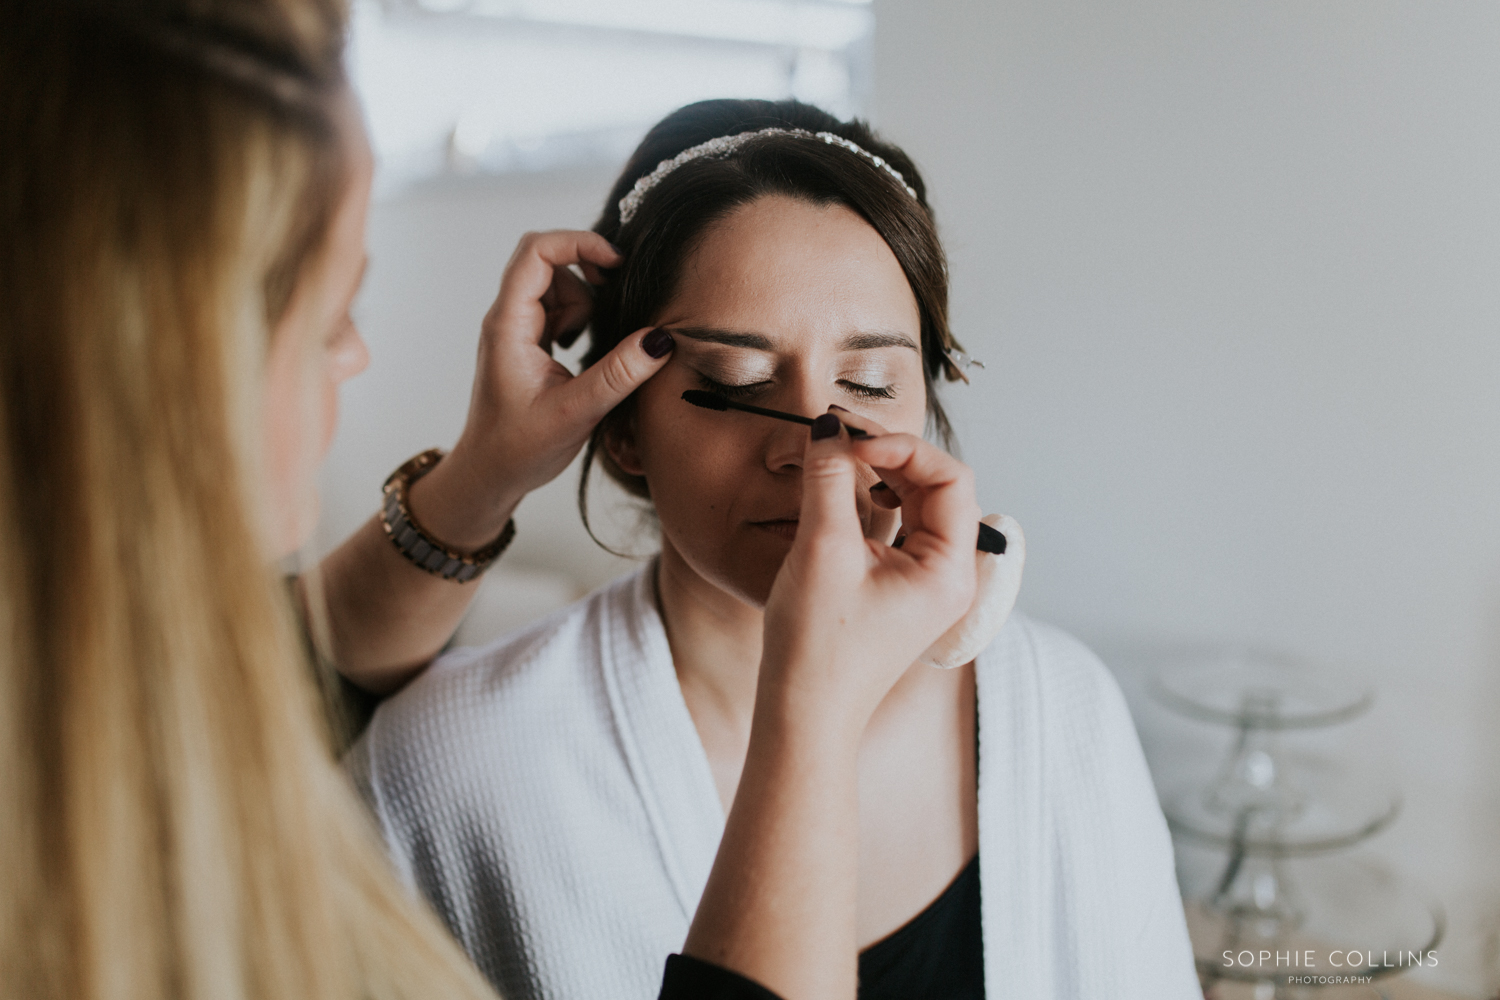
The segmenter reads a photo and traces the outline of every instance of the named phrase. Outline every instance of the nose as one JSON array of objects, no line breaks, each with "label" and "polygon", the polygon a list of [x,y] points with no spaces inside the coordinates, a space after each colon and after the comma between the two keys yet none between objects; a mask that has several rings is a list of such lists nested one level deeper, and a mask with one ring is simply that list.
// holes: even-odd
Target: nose
[{"label": "nose", "polygon": [[[768,428],[765,457],[767,468],[776,473],[800,471],[809,433],[808,427],[788,422],[767,420],[775,426]],[[833,399],[830,393],[817,387],[809,387],[786,391],[775,401],[765,405],[804,416],[815,417],[826,412]]]},{"label": "nose", "polygon": [[334,384],[339,384],[365,371],[370,364],[370,352],[361,332],[356,324],[351,323],[338,338],[332,352],[331,367]]}]

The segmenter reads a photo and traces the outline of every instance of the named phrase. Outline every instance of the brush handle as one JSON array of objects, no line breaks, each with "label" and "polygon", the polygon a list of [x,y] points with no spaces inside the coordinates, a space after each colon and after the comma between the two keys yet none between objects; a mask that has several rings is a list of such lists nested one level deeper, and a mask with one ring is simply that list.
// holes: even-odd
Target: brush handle
[{"label": "brush handle", "polygon": [[753,405],[725,399],[728,408],[809,426],[813,425],[814,419],[777,410],[759,407]]},{"label": "brush handle", "polygon": [[[1005,535],[996,529],[979,521],[976,549],[980,551],[997,555],[1005,553],[1007,546],[1007,540]],[[907,537],[903,535],[895,540],[892,547],[899,548],[904,544]]]}]

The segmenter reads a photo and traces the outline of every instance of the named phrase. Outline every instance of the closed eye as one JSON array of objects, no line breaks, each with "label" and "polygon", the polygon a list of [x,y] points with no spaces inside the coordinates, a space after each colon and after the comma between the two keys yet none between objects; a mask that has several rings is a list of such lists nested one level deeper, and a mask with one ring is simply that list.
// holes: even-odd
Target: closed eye
[{"label": "closed eye", "polygon": [[707,390],[730,398],[748,396],[762,390],[771,384],[769,380],[740,384],[730,384],[719,382],[699,372],[697,376],[703,388]]},{"label": "closed eye", "polygon": [[838,384],[856,395],[868,398],[880,398],[889,399],[895,397],[894,385],[878,386],[870,386],[846,380],[839,380]]}]

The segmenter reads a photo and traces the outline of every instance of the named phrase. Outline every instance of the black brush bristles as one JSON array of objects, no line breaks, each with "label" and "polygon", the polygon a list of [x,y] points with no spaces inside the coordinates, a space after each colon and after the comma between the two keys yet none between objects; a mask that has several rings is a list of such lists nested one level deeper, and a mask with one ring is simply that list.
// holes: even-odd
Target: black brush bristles
[{"label": "black brush bristles", "polygon": [[688,390],[683,393],[681,398],[698,407],[721,411],[725,411],[730,408],[728,399],[718,394],[703,390]]}]

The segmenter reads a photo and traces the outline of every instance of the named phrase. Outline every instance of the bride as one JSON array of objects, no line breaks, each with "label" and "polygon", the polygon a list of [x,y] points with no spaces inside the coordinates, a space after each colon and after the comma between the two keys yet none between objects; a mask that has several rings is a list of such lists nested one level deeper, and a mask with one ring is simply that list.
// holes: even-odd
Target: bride
[{"label": "bride", "polygon": [[[680,948],[706,881],[745,762],[768,594],[798,529],[808,436],[807,428],[746,413],[695,408],[681,399],[688,389],[807,416],[834,411],[844,427],[863,432],[861,477],[850,499],[868,538],[890,543],[922,516],[903,501],[902,476],[873,470],[886,432],[950,438],[936,383],[962,374],[947,320],[946,264],[921,179],[909,158],[868,131],[796,102],[709,101],[674,112],[650,131],[610,194],[597,229],[625,254],[595,301],[587,365],[646,324],[674,345],[672,360],[598,427],[586,456],[651,508],[660,526],[661,554],[646,567],[493,647],[453,651],[381,708],[346,763],[371,804],[393,857],[507,998],[654,996],[665,955]],[[859,744],[858,929],[861,997],[1190,998],[1199,996],[1175,881],[1171,845],[1126,707],[1109,674],[1088,650],[1063,632],[1016,615],[977,656],[947,671],[914,662],[876,710]]]}]

